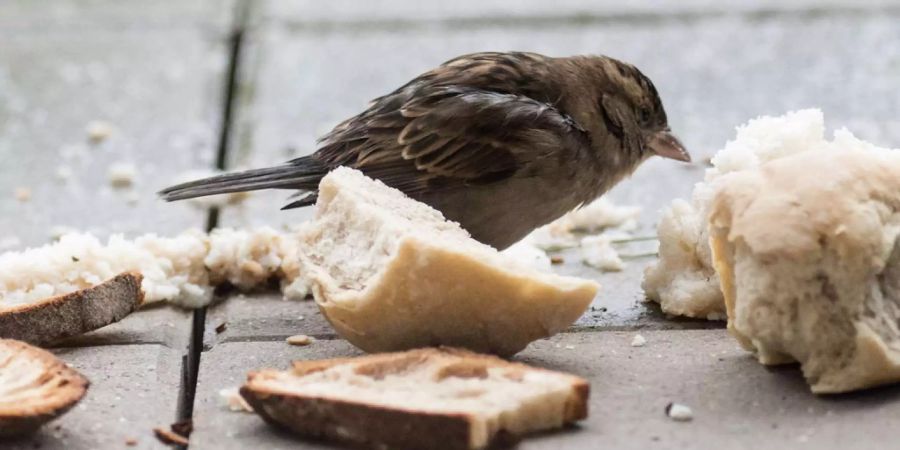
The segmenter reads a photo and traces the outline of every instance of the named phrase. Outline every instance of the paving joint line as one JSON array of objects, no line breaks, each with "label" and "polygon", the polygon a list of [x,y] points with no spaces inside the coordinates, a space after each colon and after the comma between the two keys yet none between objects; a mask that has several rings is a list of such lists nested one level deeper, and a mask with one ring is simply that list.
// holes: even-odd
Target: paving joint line
[{"label": "paving joint line", "polygon": [[[230,136],[233,123],[242,50],[251,4],[250,0],[236,0],[228,38],[228,59],[227,72],[223,83],[222,112],[214,168],[224,171],[227,167],[227,159],[230,146]],[[207,312],[207,307],[194,310],[192,317],[190,341],[186,352],[182,358],[182,380],[179,392],[176,421],[192,420],[199,373],[200,361],[203,350],[203,341]],[[205,230],[209,231],[218,226],[220,211],[218,207],[211,207],[208,211]]]}]

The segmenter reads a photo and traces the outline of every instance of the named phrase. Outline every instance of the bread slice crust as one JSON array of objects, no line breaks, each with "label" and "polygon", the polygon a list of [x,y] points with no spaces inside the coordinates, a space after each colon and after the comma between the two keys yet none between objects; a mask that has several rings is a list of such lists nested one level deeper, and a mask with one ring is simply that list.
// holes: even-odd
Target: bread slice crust
[{"label": "bread slice crust", "polygon": [[[368,448],[421,449],[425,448],[462,449],[480,448],[513,443],[520,438],[518,434],[502,428],[490,430],[485,437],[483,430],[479,431],[479,412],[427,411],[410,406],[402,407],[286,391],[265,386],[265,381],[284,374],[276,370],[262,370],[249,374],[247,383],[241,388],[241,394],[259,415],[267,422],[277,427],[310,438],[337,441]],[[428,364],[437,360],[449,362],[450,366],[440,368],[439,374],[447,370],[458,372],[448,376],[467,376],[466,371],[487,367],[503,368],[515,372],[547,373],[567,378],[569,389],[559,424],[567,425],[586,418],[588,413],[589,383],[585,380],[575,376],[506,361],[495,356],[483,355],[460,349],[441,347],[394,353],[377,354],[354,358],[343,358],[314,361],[299,361],[294,363],[293,376],[301,377],[343,365],[354,365],[356,372],[369,367],[384,367],[386,371],[402,370],[405,364]],[[375,371],[369,374],[377,379],[383,375]],[[541,431],[549,428],[536,428],[527,431]]]},{"label": "bread slice crust", "polygon": [[143,302],[143,293],[141,289],[142,275],[136,272],[127,272],[118,275],[98,285],[66,294],[52,297],[36,302],[0,309],[0,338],[16,339],[37,345],[49,345],[62,339],[83,334],[118,321],[137,309]]},{"label": "bread slice crust", "polygon": [[[65,413],[81,400],[86,393],[90,382],[83,376],[47,351],[16,340],[0,339],[0,372],[7,372],[7,375],[0,377],[0,382],[15,382],[14,388],[6,388],[0,383],[0,437],[18,436],[34,432],[41,426]],[[40,367],[40,373],[10,373],[30,366],[31,370]]]}]

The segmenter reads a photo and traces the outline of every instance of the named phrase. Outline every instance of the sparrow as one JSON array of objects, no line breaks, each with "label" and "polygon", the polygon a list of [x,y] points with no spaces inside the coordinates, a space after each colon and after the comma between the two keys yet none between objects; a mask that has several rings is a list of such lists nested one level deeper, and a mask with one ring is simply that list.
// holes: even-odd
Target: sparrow
[{"label": "sparrow", "polygon": [[337,166],[349,166],[441,211],[446,218],[460,224],[476,240],[502,250],[539,227],[602,195],[653,155],[689,162],[691,157],[669,128],[662,102],[651,80],[632,65],[606,56],[551,57],[527,52],[484,52],[460,56],[422,74],[387,95],[372,100],[366,110],[342,122],[318,141],[317,151],[278,166],[230,173],[172,186],[159,192],[163,200],[172,201],[210,195],[266,189],[288,189],[300,191],[283,210],[315,204],[319,181]]}]

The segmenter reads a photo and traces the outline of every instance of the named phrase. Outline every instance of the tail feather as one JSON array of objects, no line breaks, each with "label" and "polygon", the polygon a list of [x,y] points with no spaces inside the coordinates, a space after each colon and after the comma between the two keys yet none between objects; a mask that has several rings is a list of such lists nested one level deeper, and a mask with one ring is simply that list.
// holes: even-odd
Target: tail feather
[{"label": "tail feather", "polygon": [[308,160],[279,166],[224,174],[180,184],[166,188],[159,192],[160,197],[167,201],[175,201],[211,195],[269,189],[293,189],[315,191],[321,178],[328,172],[328,168],[320,163]]}]

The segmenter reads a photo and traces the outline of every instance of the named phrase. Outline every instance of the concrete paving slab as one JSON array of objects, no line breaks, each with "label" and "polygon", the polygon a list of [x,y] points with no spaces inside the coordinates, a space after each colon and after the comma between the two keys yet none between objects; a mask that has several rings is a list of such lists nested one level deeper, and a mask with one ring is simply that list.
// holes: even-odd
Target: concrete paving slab
[{"label": "concrete paving slab", "polygon": [[[900,387],[889,387],[841,396],[818,397],[811,394],[796,366],[766,369],[758,363],[722,330],[644,331],[645,347],[631,347],[634,332],[565,333],[533,344],[515,358],[527,363],[577,374],[591,380],[590,418],[575,429],[528,439],[518,447],[523,449],[562,448],[674,449],[703,448],[742,449],[765,448],[890,448],[894,443],[893,423],[900,411]],[[293,347],[281,342],[226,343],[203,355],[191,447],[196,449],[263,448],[334,448],[325,444],[305,442],[269,427],[253,415],[226,410],[217,391],[242,384],[247,371],[263,367],[287,368],[291,359],[311,359],[355,355],[359,352],[343,341],[319,341],[307,347]],[[666,416],[664,409],[670,401],[688,405],[695,415],[691,422],[674,422]]]},{"label": "concrete paving slab", "polygon": [[[216,151],[232,2],[154,2],[152,6],[137,2],[55,2],[51,5],[14,1],[0,4],[0,166],[5,168],[0,179],[0,229],[4,229],[2,251],[45,244],[66,229],[90,231],[104,238],[110,234],[176,233],[188,228],[204,228],[207,209],[184,204],[164,204],[154,193],[184,171],[212,166]],[[190,325],[190,313],[175,308],[150,308],[102,330],[65,343],[71,345],[142,343],[164,343],[175,348],[186,348]],[[111,171],[134,170],[133,186],[118,188],[111,185]]]},{"label": "concrete paving slab", "polygon": [[[57,349],[53,352],[88,378],[92,384],[85,398],[64,416],[42,428],[33,436],[1,444],[2,448],[11,450],[28,449],[106,449],[119,448],[158,449],[167,448],[155,439],[152,429],[158,426],[167,426],[174,421],[181,374],[181,352],[159,345],[115,345],[94,347]],[[129,446],[125,443],[133,439],[136,445]]]},{"label": "concrete paving slab", "polygon": [[[314,150],[315,140],[340,121],[362,109],[368,100],[397,87],[415,75],[457,54],[483,50],[531,50],[551,54],[606,53],[634,63],[652,77],[664,100],[672,126],[694,155],[694,165],[684,165],[662,160],[651,160],[609,195],[617,202],[643,206],[639,234],[653,235],[660,209],[676,197],[687,197],[694,183],[702,178],[704,161],[734,136],[734,127],[756,116],[815,106],[823,108],[830,128],[845,126],[865,139],[889,146],[900,146],[899,103],[893,101],[895,87],[900,84],[900,31],[895,25],[898,14],[876,10],[854,14],[749,16],[735,15],[704,17],[689,21],[652,21],[537,23],[519,28],[480,23],[461,28],[413,29],[388,24],[380,28],[339,27],[327,30],[292,25],[282,2],[272,2],[271,19],[248,33],[230,166],[268,166]],[[578,325],[620,328],[639,326],[664,327],[671,326],[653,307],[638,301],[644,297],[639,282],[645,260],[634,261],[624,273],[606,274],[576,265],[574,259],[558,270],[595,279],[604,285],[591,311]],[[225,211],[222,221],[231,225],[284,225],[309,219],[313,209],[278,211],[289,193],[269,191],[255,194],[243,206]]]},{"label": "concrete paving slab", "polygon": [[251,294],[231,296],[208,309],[204,337],[204,347],[209,348],[225,342],[260,341],[282,341],[292,335],[303,334],[319,338],[333,338],[337,335],[312,300],[297,301],[283,299],[279,292],[263,292]]}]

